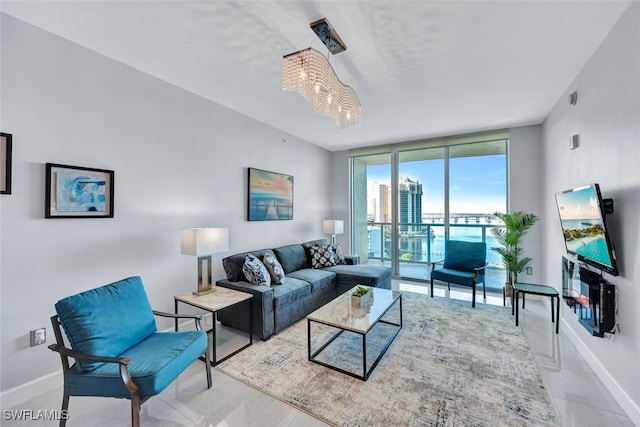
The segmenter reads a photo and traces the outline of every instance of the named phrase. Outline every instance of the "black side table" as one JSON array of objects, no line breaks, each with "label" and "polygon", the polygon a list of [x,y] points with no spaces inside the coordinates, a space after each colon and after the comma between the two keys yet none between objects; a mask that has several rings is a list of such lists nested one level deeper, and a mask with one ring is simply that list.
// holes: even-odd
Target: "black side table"
[{"label": "black side table", "polygon": [[[522,294],[522,308],[525,309],[525,295],[528,294],[546,296],[551,297],[551,321],[556,323],[556,335],[559,331],[560,305],[560,300],[558,291],[554,288],[546,285],[523,283],[518,282],[513,285],[514,289],[514,299],[515,301],[512,307],[512,314],[515,307],[516,325],[517,327],[519,324],[519,316],[518,299],[520,294]],[[555,319],[554,312],[554,297],[556,300],[557,319]]]}]

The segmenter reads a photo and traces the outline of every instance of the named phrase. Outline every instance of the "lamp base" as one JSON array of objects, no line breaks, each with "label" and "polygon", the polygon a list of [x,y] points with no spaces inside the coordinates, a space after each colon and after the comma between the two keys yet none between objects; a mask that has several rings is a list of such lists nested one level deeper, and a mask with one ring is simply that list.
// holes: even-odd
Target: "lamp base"
[{"label": "lamp base", "polygon": [[193,295],[200,296],[212,293],[216,290],[212,285],[212,259],[211,254],[207,256],[202,256],[198,257],[198,278],[197,291],[193,291]]},{"label": "lamp base", "polygon": [[210,285],[206,286],[198,286],[198,290],[197,291],[193,291],[192,294],[196,296],[201,296],[216,292],[216,288]]}]

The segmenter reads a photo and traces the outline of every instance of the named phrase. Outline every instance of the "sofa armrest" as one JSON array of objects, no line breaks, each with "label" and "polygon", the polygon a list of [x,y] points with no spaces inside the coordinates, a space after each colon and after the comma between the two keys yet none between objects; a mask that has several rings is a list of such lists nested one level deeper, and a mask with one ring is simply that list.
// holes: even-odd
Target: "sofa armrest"
[{"label": "sofa armrest", "polygon": [[359,256],[357,255],[344,255],[345,260],[347,265],[358,265],[359,263]]},{"label": "sofa armrest", "polygon": [[[252,303],[253,325],[253,332],[258,335],[262,339],[267,339],[275,333],[274,312],[274,291],[271,287],[252,284],[245,281],[232,281],[225,279],[216,281],[216,285],[222,287],[242,292],[248,293],[253,295]],[[237,329],[248,331],[249,322],[245,312],[235,306],[218,313],[218,319],[224,324],[228,324]]]}]

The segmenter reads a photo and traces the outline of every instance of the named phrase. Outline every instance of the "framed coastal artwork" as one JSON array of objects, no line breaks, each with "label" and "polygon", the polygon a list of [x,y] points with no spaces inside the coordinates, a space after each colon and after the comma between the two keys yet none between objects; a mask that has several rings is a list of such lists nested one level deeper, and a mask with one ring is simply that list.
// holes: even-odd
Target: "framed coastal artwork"
[{"label": "framed coastal artwork", "polygon": [[11,168],[12,164],[12,134],[6,133],[0,133],[0,194],[11,194],[11,182],[12,172]]},{"label": "framed coastal artwork", "polygon": [[294,180],[293,176],[283,174],[254,168],[248,168],[248,221],[254,221],[277,220],[293,220],[293,192]]},{"label": "framed coastal artwork", "polygon": [[58,164],[46,163],[45,201],[45,218],[114,218],[114,171],[108,170]]}]

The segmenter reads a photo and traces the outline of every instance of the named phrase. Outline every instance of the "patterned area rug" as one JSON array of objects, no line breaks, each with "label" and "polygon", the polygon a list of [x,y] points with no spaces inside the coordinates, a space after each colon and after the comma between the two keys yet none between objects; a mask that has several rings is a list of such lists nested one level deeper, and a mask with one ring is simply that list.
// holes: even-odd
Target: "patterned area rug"
[{"label": "patterned area rug", "polygon": [[[307,361],[307,322],[303,320],[265,342],[261,341],[218,366],[220,370],[274,397],[289,403],[330,424],[344,426],[558,426],[558,420],[532,354],[520,328],[516,328],[509,309],[481,304],[472,310],[469,303],[403,292],[403,328],[366,382]],[[351,346],[345,333],[345,341],[334,358],[349,361],[361,356],[350,354],[361,348],[361,344]],[[372,335],[370,349],[384,334],[384,327],[382,333]],[[322,331],[314,330],[314,337],[323,338]]]}]

